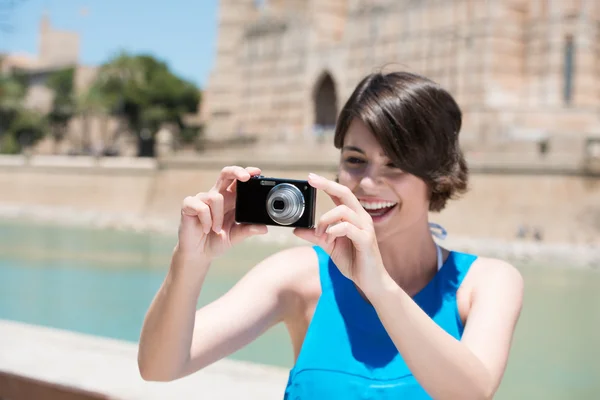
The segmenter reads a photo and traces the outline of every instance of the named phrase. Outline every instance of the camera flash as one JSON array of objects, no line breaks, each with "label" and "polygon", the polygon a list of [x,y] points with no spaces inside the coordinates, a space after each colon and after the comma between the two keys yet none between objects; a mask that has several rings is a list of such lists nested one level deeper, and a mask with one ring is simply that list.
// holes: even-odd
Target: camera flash
[{"label": "camera flash", "polygon": [[275,182],[273,181],[266,181],[264,180],[260,182],[261,185],[266,186],[274,186],[275,184]]}]

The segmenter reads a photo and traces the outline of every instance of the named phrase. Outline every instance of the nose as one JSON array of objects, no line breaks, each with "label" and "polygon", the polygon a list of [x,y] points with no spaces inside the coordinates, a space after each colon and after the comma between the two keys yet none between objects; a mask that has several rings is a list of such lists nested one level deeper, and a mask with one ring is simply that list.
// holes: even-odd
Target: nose
[{"label": "nose", "polygon": [[372,190],[377,188],[380,183],[380,177],[377,176],[372,169],[368,169],[361,177],[359,184],[363,190],[367,193],[372,192]]}]

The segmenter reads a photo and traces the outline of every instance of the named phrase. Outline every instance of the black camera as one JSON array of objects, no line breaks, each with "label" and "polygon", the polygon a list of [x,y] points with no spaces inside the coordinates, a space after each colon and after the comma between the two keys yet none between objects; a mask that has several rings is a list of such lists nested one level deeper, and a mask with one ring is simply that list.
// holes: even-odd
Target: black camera
[{"label": "black camera", "polygon": [[316,190],[306,180],[298,180],[266,177],[260,175],[251,177],[247,182],[237,181],[235,220],[239,223],[270,225],[291,227],[314,228],[316,202]]}]

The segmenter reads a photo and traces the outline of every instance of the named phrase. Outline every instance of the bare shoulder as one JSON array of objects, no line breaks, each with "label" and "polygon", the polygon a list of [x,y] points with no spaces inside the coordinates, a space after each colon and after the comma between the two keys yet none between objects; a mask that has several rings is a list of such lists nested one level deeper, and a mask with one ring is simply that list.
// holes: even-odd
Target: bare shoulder
[{"label": "bare shoulder", "polygon": [[498,287],[505,287],[512,290],[517,289],[521,290],[523,286],[523,278],[520,272],[514,265],[504,260],[494,258],[478,257],[474,262],[469,273],[471,275],[472,283],[477,287],[483,286],[487,287],[491,285]]},{"label": "bare shoulder", "polygon": [[504,299],[504,302],[507,306],[512,303],[515,310],[520,310],[522,302],[524,287],[524,282],[521,274],[517,268],[510,263],[501,259],[482,257],[478,257],[473,263],[468,272],[458,291],[457,296],[458,307],[461,318],[464,324],[470,314],[474,303],[480,300],[484,299],[484,304],[490,304],[490,302],[496,302],[500,299]]},{"label": "bare shoulder", "polygon": [[516,308],[520,309],[522,301],[524,289],[524,281],[521,273],[516,267],[507,261],[495,258],[479,257],[474,261],[463,283],[464,288],[462,288],[467,295],[468,301],[471,304],[478,299],[487,298],[504,299],[505,302],[514,304]]}]

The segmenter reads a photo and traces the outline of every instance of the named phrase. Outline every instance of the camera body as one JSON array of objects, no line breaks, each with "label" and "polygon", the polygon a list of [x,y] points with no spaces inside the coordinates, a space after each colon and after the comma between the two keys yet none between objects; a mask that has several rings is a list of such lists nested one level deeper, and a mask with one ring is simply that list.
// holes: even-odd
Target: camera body
[{"label": "camera body", "polygon": [[269,225],[289,227],[314,228],[316,201],[316,189],[309,185],[306,180],[299,180],[267,177],[259,175],[251,177],[248,181],[244,182],[238,180],[236,184],[236,198],[235,221],[239,223]]}]

